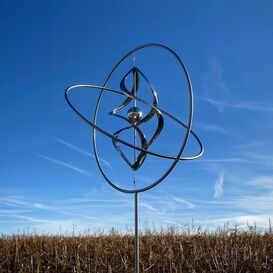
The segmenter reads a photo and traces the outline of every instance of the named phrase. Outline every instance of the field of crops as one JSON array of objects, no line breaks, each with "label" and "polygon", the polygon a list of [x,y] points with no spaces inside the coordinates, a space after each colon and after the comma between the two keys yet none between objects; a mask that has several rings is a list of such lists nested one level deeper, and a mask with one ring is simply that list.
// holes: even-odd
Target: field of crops
[{"label": "field of crops", "polygon": [[[180,232],[171,229],[167,231],[157,232],[146,231],[141,236],[140,242],[141,260],[141,272],[161,273],[192,272],[247,272],[251,273],[258,272],[273,272],[273,232],[259,233],[255,231],[241,232],[237,230],[219,231],[213,233],[199,230],[194,233]],[[56,272],[117,273],[132,273],[134,268],[134,260],[133,237],[129,234],[124,235],[114,232],[107,235],[99,234],[86,236],[48,236],[28,235],[4,236],[0,237],[0,273],[12,272],[29,273]]]}]

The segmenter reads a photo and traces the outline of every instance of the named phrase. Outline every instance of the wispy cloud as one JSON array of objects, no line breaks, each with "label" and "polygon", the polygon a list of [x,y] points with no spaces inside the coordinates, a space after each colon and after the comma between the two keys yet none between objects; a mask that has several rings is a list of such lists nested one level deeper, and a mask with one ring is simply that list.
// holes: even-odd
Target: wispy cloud
[{"label": "wispy cloud", "polygon": [[196,127],[197,128],[204,131],[208,132],[212,132],[214,135],[215,133],[220,135],[227,136],[235,138],[242,140],[245,140],[245,137],[242,136],[238,131],[238,130],[225,127],[215,124],[202,121],[195,121]]},{"label": "wispy cloud", "polygon": [[252,196],[254,195],[248,195],[239,197],[236,201],[236,204],[235,204],[238,208],[247,210],[257,214],[268,213],[272,215],[273,207],[273,201],[272,203],[273,197],[273,193],[271,190],[271,192],[263,194]]},{"label": "wispy cloud", "polygon": [[205,97],[195,96],[195,98],[209,103],[215,107],[221,112],[222,112],[224,108],[234,109],[243,110],[255,111],[262,112],[273,112],[273,105],[267,105],[263,103],[255,102],[243,102],[237,103],[231,102],[227,102],[213,99],[209,97]]},{"label": "wispy cloud", "polygon": [[273,166],[273,156],[269,154],[265,153],[266,154],[253,153],[252,154],[248,154],[248,156],[257,162],[259,162],[261,165],[272,168]]},{"label": "wispy cloud", "polygon": [[12,214],[10,216],[20,219],[25,220],[30,222],[39,223],[47,223],[52,221],[53,220],[46,219],[42,219],[34,217],[24,215],[20,215]]},{"label": "wispy cloud", "polygon": [[172,201],[177,202],[175,203],[181,204],[187,207],[188,208],[194,208],[195,206],[194,204],[183,199],[179,197],[174,196],[172,195],[171,197]]},{"label": "wispy cloud", "polygon": [[217,198],[221,197],[223,194],[224,177],[224,175],[222,172],[217,178],[215,182],[214,189],[214,197]]},{"label": "wispy cloud", "polygon": [[61,144],[65,145],[67,147],[84,155],[88,156],[93,157],[93,154],[90,153],[80,148],[75,145],[74,145],[71,143],[59,138],[55,138],[57,139],[55,140]]},{"label": "wispy cloud", "polygon": [[[95,158],[95,155],[84,150],[69,142],[59,138],[56,138],[56,141],[75,151],[80,153],[89,157]],[[101,158],[98,159],[107,166],[107,167],[112,168],[111,164],[106,160]]]},{"label": "wispy cloud", "polygon": [[203,90],[208,94],[212,92],[216,92],[221,96],[225,96],[230,94],[229,88],[227,82],[225,78],[224,68],[221,63],[217,59],[213,58],[210,61],[206,70],[203,77]]},{"label": "wispy cloud", "polygon": [[42,209],[45,207],[43,204],[38,203],[34,203],[34,205],[33,205],[35,208]]},{"label": "wispy cloud", "polygon": [[222,163],[237,163],[254,164],[262,164],[264,163],[258,160],[254,160],[242,158],[238,158],[234,157],[235,158],[212,158],[202,159],[198,160],[198,162],[215,163],[221,162]]},{"label": "wispy cloud", "polygon": [[53,163],[56,163],[57,164],[73,170],[78,172],[84,175],[89,176],[90,174],[90,173],[86,171],[76,167],[72,165],[56,159],[40,154],[38,154],[38,156]]},{"label": "wispy cloud", "polygon": [[[54,212],[60,214],[65,215],[76,216],[75,220],[79,218],[82,218],[91,220],[95,220],[98,218],[92,216],[80,213],[81,208],[73,207],[75,206],[68,207],[64,205],[62,206],[58,205],[54,206],[46,205],[41,203],[37,203],[21,199],[8,197],[9,198],[2,198],[0,199],[0,203],[3,203],[13,207],[13,203],[18,203],[20,208],[16,209],[17,210],[11,209],[0,209],[0,214],[25,220],[32,222],[48,222],[48,220],[43,221],[31,216],[27,215],[22,215],[22,213],[30,213],[37,212],[37,210],[41,210]],[[8,200],[9,201],[8,203],[4,202]],[[81,206],[86,208],[86,205],[84,206],[85,205]]]},{"label": "wispy cloud", "polygon": [[273,191],[273,176],[260,176],[256,177],[252,177],[254,178],[250,179],[249,184],[255,186],[262,188],[268,189]]},{"label": "wispy cloud", "polygon": [[161,213],[161,211],[157,209],[153,206],[145,202],[141,202],[140,205],[140,206],[148,209],[152,211],[157,213]]},{"label": "wispy cloud", "polygon": [[216,133],[226,135],[231,135],[231,134],[227,129],[215,124],[204,122],[199,121],[195,121],[196,125],[196,127],[197,127],[202,130],[207,131],[215,132]]},{"label": "wispy cloud", "polygon": [[[256,176],[245,178],[246,183],[244,184],[246,189],[243,195],[238,196],[238,197],[233,199],[234,203],[234,208],[245,211],[245,210],[250,211],[254,214],[259,215],[267,214],[273,216],[272,212],[273,210],[273,175],[267,175],[269,176],[262,175],[264,176]],[[252,189],[248,187],[252,185]]]},{"label": "wispy cloud", "polygon": [[7,215],[21,213],[29,212],[28,210],[24,210],[16,209],[18,210],[10,209],[0,209],[0,215]]},{"label": "wispy cloud", "polygon": [[17,196],[15,197],[1,197],[0,199],[0,203],[10,206],[16,207],[20,207],[26,205],[26,202],[22,200],[18,197]]}]

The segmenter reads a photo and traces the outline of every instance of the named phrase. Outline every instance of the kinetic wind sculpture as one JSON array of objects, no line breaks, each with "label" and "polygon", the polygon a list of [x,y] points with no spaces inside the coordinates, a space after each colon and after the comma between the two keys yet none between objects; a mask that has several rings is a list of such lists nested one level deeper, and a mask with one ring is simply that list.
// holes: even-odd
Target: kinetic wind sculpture
[{"label": "kinetic wind sculpture", "polygon": [[[88,124],[93,127],[93,144],[95,157],[100,171],[107,182],[115,189],[121,192],[134,194],[135,206],[135,272],[139,273],[139,247],[138,224],[138,193],[146,191],[158,185],[173,169],[179,160],[193,160],[199,157],[203,154],[203,145],[195,133],[191,131],[193,112],[193,93],[189,75],[183,62],[175,52],[166,46],[159,44],[144,44],[132,50],[123,57],[113,68],[109,74],[103,86],[88,84],[80,84],[71,86],[65,90],[65,98],[70,107]],[[186,78],[189,95],[189,107],[188,120],[186,124],[164,110],[158,107],[159,100],[155,89],[149,80],[141,70],[134,65],[124,76],[120,82],[120,91],[107,86],[115,71],[125,60],[136,52],[148,48],[160,48],[171,54],[178,62]],[[133,171],[139,170],[144,163],[148,154],[158,157],[173,160],[172,164],[162,176],[147,186],[138,188],[134,177],[133,179],[134,185],[132,189],[123,188],[114,184],[104,171],[99,160],[97,148],[96,132],[97,130],[111,139],[114,147],[123,160],[128,164]],[[164,115],[170,118],[185,129],[185,134],[182,138],[182,143],[177,155],[168,155],[152,151],[150,147],[156,140],[164,128]],[[127,124],[127,126],[118,130],[112,134],[104,130],[97,125],[97,119],[102,97],[105,92],[111,92],[124,96],[123,102],[108,113],[115,118],[123,119]],[[68,93],[72,90],[78,88],[88,88],[101,90],[96,104],[93,121],[89,120],[76,109],[68,98]],[[194,137],[199,145],[200,150],[195,156],[182,156],[185,147],[190,134]],[[147,102],[137,96],[141,80],[145,81],[148,85],[153,99],[152,103]],[[141,129],[141,125],[149,122],[152,118],[156,118],[157,124],[156,128],[150,139],[147,139]],[[134,161],[131,162],[120,147],[120,143],[132,149],[134,153]],[[133,130],[133,143],[128,142],[119,137],[121,133],[128,130]],[[148,106],[150,110],[144,117],[142,110],[136,105],[140,103]],[[126,117],[119,113],[121,110],[130,104],[134,104],[128,111]],[[131,88],[128,85],[128,79],[131,75],[133,80]],[[138,139],[141,147],[136,145]]]}]

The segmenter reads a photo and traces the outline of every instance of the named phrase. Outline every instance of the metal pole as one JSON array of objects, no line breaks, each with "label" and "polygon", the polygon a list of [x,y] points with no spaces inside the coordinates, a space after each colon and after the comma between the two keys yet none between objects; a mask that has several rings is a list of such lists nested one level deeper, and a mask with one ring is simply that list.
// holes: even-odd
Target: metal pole
[{"label": "metal pole", "polygon": [[134,244],[135,252],[135,273],[139,273],[139,242],[138,225],[138,193],[136,192],[134,193],[135,203],[135,240]]},{"label": "metal pole", "polygon": [[[138,220],[139,222],[138,215],[138,194],[136,191],[134,194],[135,216],[135,237],[134,241],[135,257],[135,273],[139,273],[139,243],[138,224]],[[136,95],[137,81],[136,83],[137,78],[136,71],[134,71],[134,95],[136,98]],[[134,146],[136,146],[136,129],[134,129]],[[134,161],[136,161],[136,151],[134,148]],[[134,186],[136,186],[136,178],[134,175]],[[137,105],[136,99],[134,101],[134,107],[138,106]],[[133,59],[134,65],[135,67],[135,55],[133,55]]]}]

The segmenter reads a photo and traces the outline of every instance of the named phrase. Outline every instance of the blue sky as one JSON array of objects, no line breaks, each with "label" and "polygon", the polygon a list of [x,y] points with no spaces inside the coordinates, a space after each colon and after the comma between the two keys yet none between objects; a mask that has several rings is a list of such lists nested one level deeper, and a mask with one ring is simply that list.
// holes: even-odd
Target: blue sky
[{"label": "blue sky", "polygon": [[[0,232],[6,234],[23,230],[49,233],[78,231],[82,232],[114,228],[129,231],[133,225],[133,196],[118,193],[108,186],[98,171],[94,158],[91,139],[91,129],[74,115],[65,102],[63,94],[65,88],[71,84],[84,83],[102,84],[108,72],[117,60],[131,49],[141,44],[152,42],[166,44],[177,52],[186,64],[192,80],[195,98],[195,108],[193,128],[204,143],[206,153],[198,161],[178,163],[172,174],[161,184],[149,192],[140,195],[140,223],[142,228],[173,225],[182,226],[193,222],[204,227],[214,227],[227,221],[236,222],[242,227],[255,221],[258,226],[266,227],[273,210],[273,92],[273,73],[272,62],[273,56],[272,13],[273,5],[271,1],[169,1],[140,1],[132,3],[128,1],[39,1],[1,1],[0,6],[1,105],[0,110],[1,137],[0,148]],[[173,63],[164,66],[165,56],[158,52],[148,57],[136,55],[136,64],[148,74],[158,93],[160,106],[171,113],[184,115],[185,89],[179,85]],[[131,183],[131,173],[115,152],[109,148],[112,141],[101,136],[102,147],[100,151],[106,170],[117,179],[123,178],[122,183]],[[149,157],[146,162],[151,167],[144,167],[136,180],[144,184],[151,181],[170,163]],[[165,123],[171,135],[164,135],[165,142],[156,144],[153,149],[175,153],[182,132],[174,125]],[[75,100],[90,117],[97,93],[83,94],[79,92]],[[106,110],[121,99],[111,98],[105,105]],[[195,142],[190,140],[186,153],[194,152]],[[105,129],[113,126],[109,120],[101,123]]]}]

